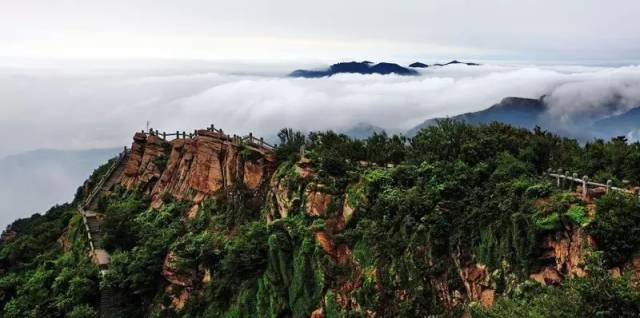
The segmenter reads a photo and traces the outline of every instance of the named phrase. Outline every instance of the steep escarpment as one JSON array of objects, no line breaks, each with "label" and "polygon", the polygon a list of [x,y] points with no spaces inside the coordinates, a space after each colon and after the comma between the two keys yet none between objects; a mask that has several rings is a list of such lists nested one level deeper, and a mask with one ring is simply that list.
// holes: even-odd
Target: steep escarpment
[{"label": "steep escarpment", "polygon": [[[464,317],[550,317],[633,317],[640,313],[640,292],[638,288],[640,241],[635,233],[640,229],[640,199],[629,193],[590,191],[585,199],[575,184],[562,183],[541,174],[549,168],[563,167],[598,179],[609,175],[614,185],[623,187],[621,179],[640,180],[632,164],[638,149],[619,140],[585,146],[539,131],[532,132],[497,124],[478,126],[446,121],[421,131],[414,139],[376,134],[362,141],[331,132],[303,134],[287,130],[280,131],[281,142],[275,149],[209,129],[168,141],[156,133],[138,133],[115,181],[96,197],[96,209],[102,221],[101,247],[112,255],[108,270],[99,271],[91,261],[84,225],[74,206],[95,189],[109,165],[100,168],[78,192],[77,202],[52,209],[49,213],[14,223],[0,239],[0,301],[4,316],[87,317],[98,315],[116,317]],[[601,162],[614,162],[617,168],[608,170]],[[102,306],[102,298],[110,300],[109,306]]]},{"label": "steep escarpment", "polygon": [[257,196],[275,169],[274,156],[269,151],[248,145],[240,144],[235,140],[220,133],[208,130],[199,130],[194,138],[167,141],[158,136],[138,133],[134,136],[130,157],[126,164],[125,172],[119,182],[125,189],[138,189],[152,198],[152,207],[159,207],[162,203],[162,196],[170,195],[179,200],[188,200],[198,204],[205,198],[221,193],[230,194],[235,190],[240,188],[255,192]]}]

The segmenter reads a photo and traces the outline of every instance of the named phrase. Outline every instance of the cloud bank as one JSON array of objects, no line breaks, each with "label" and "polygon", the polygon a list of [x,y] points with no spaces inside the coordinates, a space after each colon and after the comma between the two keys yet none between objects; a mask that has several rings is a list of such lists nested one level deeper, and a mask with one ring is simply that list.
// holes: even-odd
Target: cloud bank
[{"label": "cloud bank", "polygon": [[508,96],[537,98],[546,93],[552,103],[549,123],[577,130],[585,119],[593,120],[640,105],[640,66],[616,67],[483,65],[477,67],[455,66],[427,69],[418,77],[344,74],[321,79],[294,79],[283,76],[294,67],[280,66],[280,70],[259,65],[242,67],[241,73],[233,73],[205,64],[200,67],[196,62],[178,65],[126,66],[102,68],[77,65],[61,68],[28,67],[0,69],[0,134],[6,137],[0,150],[0,156],[38,148],[79,149],[102,147],[118,147],[129,143],[132,132],[144,128],[147,120],[155,128],[168,131],[191,130],[213,123],[229,132],[274,135],[279,128],[290,127],[303,130],[347,129],[362,121],[395,132],[402,132],[429,118],[454,115],[485,108]]},{"label": "cloud bank", "polygon": [[[329,78],[309,79],[283,77],[291,70],[301,65],[219,64],[197,61],[142,63],[138,61],[112,63],[71,62],[63,64],[26,64],[0,67],[0,135],[4,137],[0,149],[0,159],[7,155],[42,148],[66,149],[118,148],[130,144],[133,132],[144,128],[147,120],[153,128],[166,131],[189,131],[207,126],[212,123],[230,133],[244,134],[250,132],[266,137],[273,136],[283,126],[307,131],[332,129],[344,131],[362,122],[385,128],[390,132],[403,132],[429,118],[447,116],[484,109],[509,96],[536,98],[547,94],[551,107],[547,115],[548,128],[579,133],[588,130],[590,123],[600,118],[619,113],[640,105],[640,66],[610,67],[510,65],[487,65],[472,67],[459,65],[426,69],[417,77],[343,74]],[[5,169],[0,180],[13,180],[0,190],[3,203],[0,214],[9,216],[0,222],[7,222],[19,215],[25,216],[71,197],[76,188],[94,167],[105,159],[104,152],[80,168],[47,161],[53,157],[46,156],[28,165],[20,165],[15,159],[0,161],[13,163],[10,169]],[[43,192],[28,199],[15,193],[31,193],[31,188]],[[83,153],[71,153],[74,158],[63,162],[80,162]],[[639,130],[628,134],[632,140],[640,137]]]}]

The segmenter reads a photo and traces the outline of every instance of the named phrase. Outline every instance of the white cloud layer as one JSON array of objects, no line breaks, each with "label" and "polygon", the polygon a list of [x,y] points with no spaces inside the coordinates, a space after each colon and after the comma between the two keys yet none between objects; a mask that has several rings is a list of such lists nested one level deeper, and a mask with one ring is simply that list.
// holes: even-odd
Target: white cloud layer
[{"label": "white cloud layer", "polygon": [[[608,114],[615,114],[640,105],[640,66],[617,67],[484,65],[479,67],[451,66],[424,70],[421,76],[413,77],[345,74],[329,78],[311,79],[294,79],[283,76],[295,67],[290,65],[219,64],[200,61],[169,62],[165,61],[75,62],[62,63],[34,63],[0,67],[0,163],[5,155],[41,148],[82,149],[112,147],[116,149],[130,143],[133,132],[144,128],[148,119],[154,128],[171,132],[205,127],[212,123],[230,133],[246,134],[250,131],[262,136],[273,136],[282,126],[303,130],[347,129],[362,122],[382,127],[392,132],[403,132],[428,118],[452,115],[484,109],[508,96],[537,98],[546,93],[552,105],[548,122],[553,128],[578,132],[588,130],[589,123]],[[31,158],[32,154],[3,161],[14,163],[0,170],[0,180],[7,181],[0,189],[0,227],[20,215],[44,210],[53,204],[68,200],[87,175],[105,157],[72,158],[56,161],[49,155],[42,155],[26,164],[22,158]],[[33,196],[31,189],[40,189],[48,194]],[[638,131],[629,134],[630,138],[638,139]],[[84,158],[83,165],[73,163]]]},{"label": "white cloud layer", "polygon": [[73,64],[58,68],[33,65],[0,69],[0,135],[5,136],[0,156],[40,148],[79,149],[101,147],[114,147],[128,144],[133,131],[143,129],[148,119],[154,128],[167,131],[190,130],[214,124],[230,132],[243,134],[251,131],[261,135],[274,135],[279,128],[288,127],[305,130],[345,129],[363,121],[396,132],[402,132],[431,117],[445,116],[483,109],[508,96],[537,98],[544,94],[550,95],[552,123],[570,128],[580,124],[581,120],[601,117],[613,111],[622,111],[640,105],[640,66],[616,67],[483,65],[478,67],[456,66],[428,69],[419,77],[344,74],[328,78],[312,79],[288,78],[283,75],[294,67],[282,65],[237,65],[238,73],[229,73],[230,66],[200,62],[150,64],[120,63],[97,67],[90,64]]}]

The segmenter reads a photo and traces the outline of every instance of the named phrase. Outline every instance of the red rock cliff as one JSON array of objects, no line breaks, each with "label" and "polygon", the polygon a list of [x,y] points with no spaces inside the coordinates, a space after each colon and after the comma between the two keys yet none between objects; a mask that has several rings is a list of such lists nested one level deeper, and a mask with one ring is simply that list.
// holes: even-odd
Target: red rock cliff
[{"label": "red rock cliff", "polygon": [[258,193],[269,179],[275,168],[275,160],[271,152],[263,148],[240,144],[224,135],[208,130],[199,130],[196,137],[166,141],[158,136],[136,133],[131,149],[131,153],[125,167],[125,170],[118,183],[128,189],[138,187],[151,195],[155,207],[159,206],[163,195],[170,194],[179,199],[193,200],[197,204],[206,197],[224,193],[229,193],[240,187]]}]

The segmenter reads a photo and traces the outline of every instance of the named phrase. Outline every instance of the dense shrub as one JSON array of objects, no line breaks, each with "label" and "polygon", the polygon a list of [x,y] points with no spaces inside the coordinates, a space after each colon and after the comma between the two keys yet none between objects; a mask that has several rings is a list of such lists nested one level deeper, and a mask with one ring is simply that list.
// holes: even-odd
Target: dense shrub
[{"label": "dense shrub", "polygon": [[596,201],[596,211],[595,218],[587,228],[589,233],[593,236],[599,248],[603,251],[604,263],[609,266],[620,265],[629,260],[632,255],[640,250],[640,199],[637,197],[625,195],[613,191]]}]

